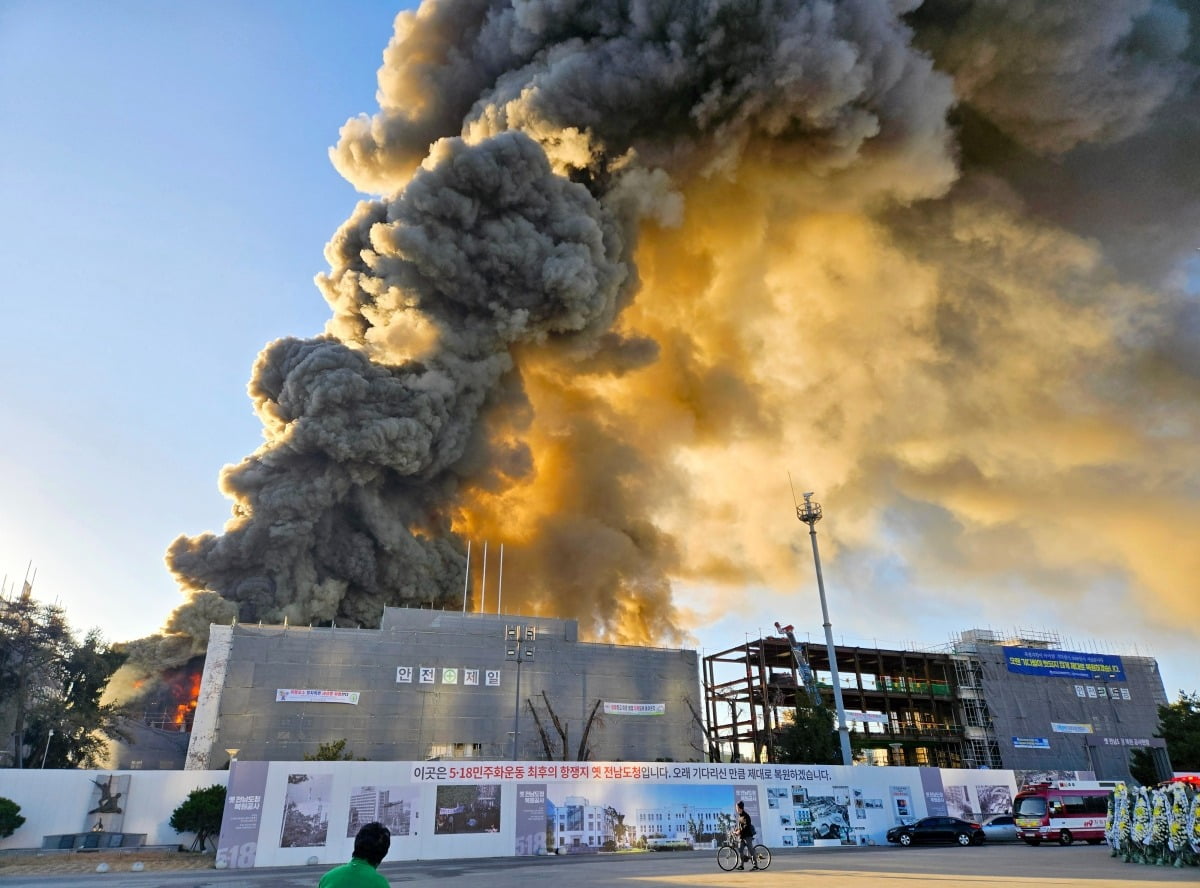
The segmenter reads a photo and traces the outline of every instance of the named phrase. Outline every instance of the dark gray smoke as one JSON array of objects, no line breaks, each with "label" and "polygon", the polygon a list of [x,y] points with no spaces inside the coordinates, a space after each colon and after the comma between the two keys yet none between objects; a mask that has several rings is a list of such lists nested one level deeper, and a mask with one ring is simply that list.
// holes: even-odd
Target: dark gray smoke
[{"label": "dark gray smoke", "polygon": [[[1057,4],[1018,0],[676,0],[437,0],[400,16],[379,75],[381,110],[348,121],[331,158],[344,177],[369,194],[330,242],[318,284],[334,312],[322,338],[273,342],[258,358],[250,390],[266,433],[263,447],[221,477],[235,510],[225,532],[175,540],[167,561],[190,597],[167,628],[202,645],[211,619],[377,622],[384,604],[458,605],[463,591],[465,537],[507,542],[511,608],[581,618],[588,633],[623,641],[675,640],[710,611],[702,596],[681,605],[672,583],[790,590],[795,582],[786,470],[798,466],[843,503],[846,562],[882,560],[931,590],[993,581],[1076,612],[1072,590],[1103,590],[1161,627],[1200,618],[1176,583],[1200,565],[1200,552],[1176,532],[1200,507],[1200,495],[1168,480],[1196,476],[1196,315],[1180,265],[1197,231],[1198,108],[1194,3],[1142,0]],[[1133,486],[1145,492],[1137,526],[1094,505]],[[880,593],[864,583],[863,614]]]},{"label": "dark gray smoke", "polygon": [[[259,451],[223,475],[222,486],[238,505],[224,534],[177,539],[167,560],[186,589],[214,591],[240,619],[376,621],[385,604],[456,602],[464,574],[463,546],[450,530],[466,486],[500,490],[526,480],[535,470],[527,443],[508,434],[489,434],[488,415],[520,434],[527,410],[514,349],[540,348],[584,374],[625,373],[655,358],[655,345],[612,329],[636,282],[631,253],[643,217],[670,223],[681,211],[674,179],[698,174],[733,176],[747,152],[835,177],[855,168],[881,167],[879,190],[907,196],[944,189],[952,174],[945,120],[951,92],[895,16],[874,3],[450,3],[427,3],[414,15],[402,17],[380,78],[385,107],[376,118],[349,122],[333,159],[352,182],[393,196],[360,204],[326,250],[332,270],[318,281],[334,311],[327,338],[272,343],[259,358],[250,388],[268,440]],[[678,632],[665,573],[678,556],[640,512],[645,491],[635,490],[604,510],[539,524],[537,538],[564,541],[541,555],[563,590],[586,590],[574,607],[595,617],[598,629],[645,639]],[[594,471],[625,459],[627,471],[638,467],[614,428],[587,428]],[[581,584],[573,551],[615,552],[627,553],[588,567],[594,578]],[[549,610],[561,609],[544,585],[525,594]],[[615,604],[625,592],[646,599],[632,616]],[[173,618],[174,629],[201,634],[185,608]],[[214,598],[204,600],[202,622],[214,617]],[[621,488],[617,475],[598,482]]]},{"label": "dark gray smoke", "polygon": [[[630,271],[623,259],[623,240],[610,215],[585,188],[552,173],[543,151],[523,134],[509,132],[473,146],[460,139],[446,139],[433,148],[434,161],[392,200],[361,203],[327,251],[335,271],[321,281],[346,332],[345,342],[330,336],[309,340],[284,339],[267,346],[256,364],[250,392],[269,439],[260,450],[223,474],[223,488],[239,505],[224,534],[177,539],[168,553],[172,569],[193,588],[214,590],[236,606],[239,619],[377,622],[386,604],[442,605],[463,588],[464,556],[449,527],[464,460],[500,473],[528,471],[528,458],[518,444],[508,454],[482,436],[481,413],[504,397],[500,381],[514,370],[510,348],[555,337],[569,340],[582,352],[593,351],[615,316]],[[373,329],[400,335],[420,327],[430,340],[420,356],[405,357],[404,346],[367,345]],[[372,360],[372,350],[394,360]]]}]

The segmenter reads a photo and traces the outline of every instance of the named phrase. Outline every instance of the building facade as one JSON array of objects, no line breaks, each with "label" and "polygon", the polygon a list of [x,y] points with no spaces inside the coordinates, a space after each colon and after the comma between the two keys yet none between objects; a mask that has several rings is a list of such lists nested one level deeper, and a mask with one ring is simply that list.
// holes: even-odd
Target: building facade
[{"label": "building facade", "polygon": [[628,835],[633,842],[644,838],[649,844],[658,839],[693,844],[698,841],[709,841],[715,838],[723,838],[734,823],[730,809],[701,806],[680,802],[669,805],[651,808],[639,808],[634,813],[633,823]]},{"label": "building facade", "polygon": [[1169,702],[1154,658],[1063,650],[1058,637],[1051,633],[1016,633],[1005,637],[988,630],[968,630],[959,634],[950,655],[955,667],[956,695],[960,702],[963,731],[963,760],[966,767],[1092,771],[1100,780],[1130,780],[1129,757],[1133,749],[1163,750],[1165,742],[1153,736],[1158,728],[1158,707]]},{"label": "building facade", "polygon": [[610,847],[616,847],[615,824],[612,810],[602,805],[591,804],[585,796],[567,796],[561,805],[548,805],[548,820],[552,834],[549,846],[562,853],[572,853],[582,851],[600,851],[611,843]]},{"label": "building facade", "polygon": [[[1169,773],[1162,739],[1153,736],[1158,729],[1158,707],[1169,702],[1154,658],[1065,650],[1054,633],[1017,632],[1005,635],[978,629],[961,632],[952,643],[936,651],[911,651],[839,646],[834,648],[847,721],[862,763],[965,768],[1091,772],[1100,780],[1130,780],[1129,755],[1135,749],[1158,750],[1160,772]],[[825,646],[768,636],[705,658],[704,669],[711,759],[737,757],[774,762],[776,733],[786,725],[788,713],[806,693],[798,660],[807,663],[817,678],[817,691],[830,710],[834,707],[828,651]]]},{"label": "building facade", "polygon": [[374,761],[415,761],[431,759],[531,760],[702,761],[698,659],[695,651],[624,646],[579,642],[577,621],[410,609],[386,608],[379,630],[237,625],[212,627],[187,758],[187,768],[223,767],[232,757],[251,760],[299,760],[318,751],[319,744],[344,740],[347,754]]}]

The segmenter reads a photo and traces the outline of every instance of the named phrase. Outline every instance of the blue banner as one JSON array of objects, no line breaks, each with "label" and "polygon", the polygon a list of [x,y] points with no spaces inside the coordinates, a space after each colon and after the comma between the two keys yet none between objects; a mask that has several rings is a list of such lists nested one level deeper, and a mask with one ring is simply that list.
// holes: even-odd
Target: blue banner
[{"label": "blue banner", "polygon": [[1029,738],[1013,737],[1012,740],[1014,748],[1050,749],[1050,744],[1048,738]]},{"label": "blue banner", "polygon": [[1019,647],[1004,647],[1009,672],[1033,675],[1067,677],[1080,679],[1126,681],[1121,658],[1115,655],[1098,654]]}]

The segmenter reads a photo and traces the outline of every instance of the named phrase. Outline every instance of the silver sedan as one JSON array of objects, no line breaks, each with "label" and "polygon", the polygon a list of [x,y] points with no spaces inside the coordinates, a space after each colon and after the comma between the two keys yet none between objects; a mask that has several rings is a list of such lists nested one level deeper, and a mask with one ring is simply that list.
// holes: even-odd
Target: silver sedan
[{"label": "silver sedan", "polygon": [[981,823],[986,842],[1014,842],[1019,840],[1017,831],[1012,814],[992,814],[984,818]]}]

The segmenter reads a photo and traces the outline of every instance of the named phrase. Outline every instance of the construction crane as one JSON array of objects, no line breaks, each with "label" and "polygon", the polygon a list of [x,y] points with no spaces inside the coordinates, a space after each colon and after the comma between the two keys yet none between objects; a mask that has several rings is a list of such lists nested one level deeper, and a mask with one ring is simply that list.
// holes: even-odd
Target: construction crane
[{"label": "construction crane", "polygon": [[814,674],[803,649],[795,638],[793,625],[782,626],[778,621],[774,627],[788,639],[796,666],[808,694],[814,706],[822,706],[822,701]]}]

